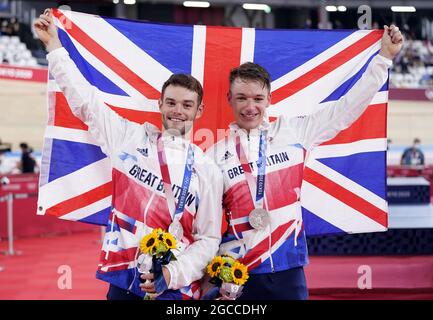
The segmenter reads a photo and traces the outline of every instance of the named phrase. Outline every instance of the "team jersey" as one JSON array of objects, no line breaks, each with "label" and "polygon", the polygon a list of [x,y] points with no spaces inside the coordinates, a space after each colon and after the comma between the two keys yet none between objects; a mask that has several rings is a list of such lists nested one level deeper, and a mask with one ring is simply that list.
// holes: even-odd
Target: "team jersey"
[{"label": "team jersey", "polygon": [[[137,267],[140,240],[154,228],[161,228],[167,230],[172,220],[173,210],[169,210],[165,195],[157,149],[157,140],[161,130],[149,123],[139,124],[125,120],[103,103],[97,89],[89,84],[79,71],[63,47],[48,53],[49,71],[65,96],[74,115],[83,121],[88,127],[89,132],[110,160],[112,169],[112,208],[105,234],[96,277],[118,287],[129,290],[138,296],[145,296],[139,287],[140,282]],[[184,211],[180,219],[184,232],[182,240],[184,250],[177,256],[177,260],[166,265],[170,272],[171,278],[168,288],[158,299],[182,299],[199,298],[199,279],[203,277],[205,268],[217,252],[221,237],[222,208],[221,203],[223,185],[221,172],[212,159],[205,156],[200,148],[192,144],[194,155],[194,162]],[[181,137],[169,134],[165,130],[162,136],[174,197],[179,200],[182,184],[187,153],[190,143]]]}]

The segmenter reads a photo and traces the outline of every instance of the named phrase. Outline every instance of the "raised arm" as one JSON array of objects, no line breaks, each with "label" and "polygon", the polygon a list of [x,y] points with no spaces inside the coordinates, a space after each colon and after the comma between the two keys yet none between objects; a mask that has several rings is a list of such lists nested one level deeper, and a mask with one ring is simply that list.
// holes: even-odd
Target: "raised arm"
[{"label": "raised arm", "polygon": [[55,79],[57,84],[65,96],[73,114],[84,122],[89,128],[89,132],[96,140],[105,154],[110,155],[117,144],[124,140],[127,133],[128,125],[128,121],[122,118],[116,113],[106,106],[99,96],[98,90],[85,79],[62,45],[58,36],[57,28],[54,23],[51,10],[47,9],[34,23],[35,30],[39,38],[44,44],[48,53],[47,57],[49,64],[49,72]]},{"label": "raised arm", "polygon": [[386,27],[386,25],[381,42],[381,49],[378,55],[373,58],[363,75],[353,87],[341,98],[332,105],[321,110],[309,116],[286,119],[290,122],[290,126],[297,129],[296,133],[302,145],[308,150],[334,137],[339,132],[347,128],[362,115],[375,95],[385,82],[388,76],[388,69],[392,64],[392,60],[398,53],[401,49],[403,42],[403,37],[397,26]]}]

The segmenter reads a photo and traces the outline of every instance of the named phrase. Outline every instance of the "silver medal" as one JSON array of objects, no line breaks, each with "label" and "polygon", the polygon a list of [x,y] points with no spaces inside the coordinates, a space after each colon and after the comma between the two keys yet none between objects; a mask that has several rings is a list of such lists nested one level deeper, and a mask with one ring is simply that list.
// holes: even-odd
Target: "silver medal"
[{"label": "silver medal", "polygon": [[257,208],[250,212],[249,217],[249,222],[252,227],[257,230],[262,230],[264,229],[270,225],[270,219],[268,211],[264,209],[261,208]]},{"label": "silver medal", "polygon": [[169,233],[171,233],[176,240],[179,241],[183,238],[184,233],[183,232],[183,228],[179,220],[175,218],[172,222],[169,227]]}]

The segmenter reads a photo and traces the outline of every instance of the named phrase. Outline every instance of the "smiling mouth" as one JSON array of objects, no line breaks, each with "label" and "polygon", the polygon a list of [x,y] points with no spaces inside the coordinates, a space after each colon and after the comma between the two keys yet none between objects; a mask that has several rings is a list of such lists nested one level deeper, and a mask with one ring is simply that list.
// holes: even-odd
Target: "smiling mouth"
[{"label": "smiling mouth", "polygon": [[173,122],[176,122],[181,123],[179,122],[183,122],[186,120],[182,119],[173,117],[168,117],[168,121],[169,120]]},{"label": "smiling mouth", "polygon": [[255,118],[260,114],[258,113],[241,113],[241,116],[245,119],[250,120]]}]

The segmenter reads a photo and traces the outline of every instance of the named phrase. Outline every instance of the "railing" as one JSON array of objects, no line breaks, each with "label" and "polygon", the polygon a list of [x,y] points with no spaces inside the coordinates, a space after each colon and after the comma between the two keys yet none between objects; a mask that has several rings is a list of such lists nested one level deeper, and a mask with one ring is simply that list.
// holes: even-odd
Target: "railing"
[{"label": "railing", "polygon": [[[37,196],[37,194],[25,194],[27,193],[17,194],[9,193],[4,196],[0,197],[0,203],[5,202],[7,203],[6,217],[7,225],[7,241],[8,243],[7,250],[1,251],[1,253],[9,256],[20,255],[23,253],[19,250],[15,250],[14,245],[14,225],[13,220],[14,216],[13,211],[13,207],[14,199],[22,199]],[[0,265],[0,272],[4,270],[4,267]]]},{"label": "railing", "polygon": [[7,211],[6,215],[7,227],[7,237],[8,245],[7,250],[1,252],[4,254],[9,255],[20,255],[22,252],[14,249],[14,228],[13,217],[14,219],[13,207],[14,199],[23,199],[37,196],[37,194],[29,194],[25,193],[17,194],[9,193],[4,196],[0,198],[0,203],[5,202],[7,203]]}]

